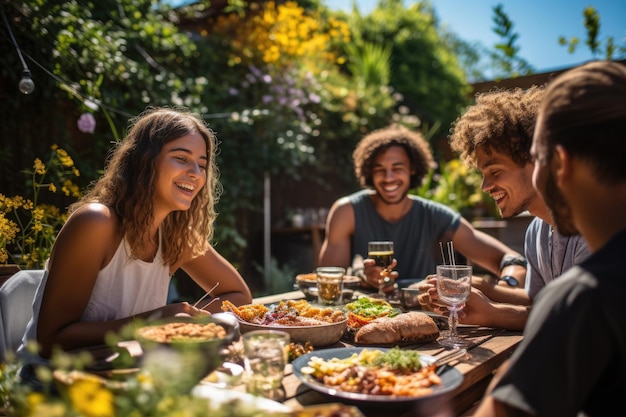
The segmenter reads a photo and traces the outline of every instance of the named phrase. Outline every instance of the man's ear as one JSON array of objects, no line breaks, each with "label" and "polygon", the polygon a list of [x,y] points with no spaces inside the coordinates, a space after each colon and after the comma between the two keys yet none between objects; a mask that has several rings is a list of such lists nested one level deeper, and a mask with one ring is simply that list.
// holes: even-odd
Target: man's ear
[{"label": "man's ear", "polygon": [[569,178],[571,174],[571,169],[572,161],[571,157],[565,148],[561,145],[556,145],[551,163],[551,169],[553,170],[557,184],[561,186],[561,181]]}]

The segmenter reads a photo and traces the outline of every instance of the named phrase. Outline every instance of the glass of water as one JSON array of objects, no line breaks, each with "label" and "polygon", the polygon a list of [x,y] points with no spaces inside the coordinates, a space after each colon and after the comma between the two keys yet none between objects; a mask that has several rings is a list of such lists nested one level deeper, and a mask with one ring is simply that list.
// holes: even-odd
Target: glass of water
[{"label": "glass of water", "polygon": [[248,393],[278,401],[283,400],[285,394],[282,384],[285,367],[288,361],[287,350],[290,340],[289,334],[283,331],[275,330],[256,330],[242,334],[244,352],[243,353],[245,372],[246,388]]},{"label": "glass of water", "polygon": [[437,292],[440,300],[444,302],[450,312],[449,317],[449,334],[438,341],[441,345],[448,347],[467,347],[470,343],[459,336],[457,332],[458,314],[469,297],[471,289],[472,266],[466,265],[439,265],[436,267],[437,275]]}]

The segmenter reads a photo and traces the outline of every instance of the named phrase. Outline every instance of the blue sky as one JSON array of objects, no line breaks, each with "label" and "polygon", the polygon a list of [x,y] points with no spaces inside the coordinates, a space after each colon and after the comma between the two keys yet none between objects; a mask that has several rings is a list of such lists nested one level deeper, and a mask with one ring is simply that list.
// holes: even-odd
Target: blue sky
[{"label": "blue sky", "polygon": [[[519,35],[517,44],[520,48],[519,56],[525,59],[537,72],[541,72],[578,65],[592,58],[587,46],[581,44],[576,53],[570,54],[565,47],[559,45],[557,39],[561,35],[567,38],[578,36],[583,43],[586,35],[583,23],[583,11],[585,7],[592,6],[598,11],[600,18],[600,39],[612,36],[617,44],[626,45],[626,0],[432,0],[432,4],[441,23],[445,25],[462,39],[469,42],[479,42],[490,49],[500,40],[492,31],[493,7],[501,3],[504,10],[514,24],[513,31]],[[352,7],[352,0],[326,0],[326,4],[332,9],[350,11]],[[379,0],[356,0],[357,6],[361,14],[369,14],[375,7]],[[415,2],[406,0],[403,2],[407,6]]]}]

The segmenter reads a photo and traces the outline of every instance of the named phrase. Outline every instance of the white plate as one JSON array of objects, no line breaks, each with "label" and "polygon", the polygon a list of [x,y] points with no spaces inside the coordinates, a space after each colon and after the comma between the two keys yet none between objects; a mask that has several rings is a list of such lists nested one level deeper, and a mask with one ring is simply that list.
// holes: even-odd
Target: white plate
[{"label": "white plate", "polygon": [[[381,348],[369,348],[341,348],[325,349],[311,352],[296,358],[293,362],[293,373],[300,379],[302,383],[319,392],[338,398],[342,398],[348,400],[370,402],[384,402],[395,403],[415,401],[433,397],[447,393],[453,390],[460,385],[463,380],[463,375],[455,368],[449,367],[440,374],[442,382],[440,385],[433,385],[431,394],[416,396],[404,396],[374,395],[341,391],[327,386],[322,383],[315,380],[312,376],[302,373],[302,368],[308,365],[309,360],[314,356],[320,357],[324,360],[329,360],[333,358],[344,359],[349,357],[354,354],[359,354],[363,349],[387,351],[389,349]],[[426,364],[434,362],[435,358],[428,355],[421,355],[420,359]]]},{"label": "white plate", "polygon": [[229,362],[224,362],[220,367],[202,380],[199,384],[207,384],[222,388],[227,388],[236,385],[241,381],[244,371],[243,367],[237,364]]},{"label": "white plate", "polygon": [[238,391],[220,388],[209,385],[196,385],[192,391],[192,395],[203,398],[209,399],[209,410],[217,410],[225,404],[234,401],[240,401],[241,405],[261,411],[272,412],[280,412],[287,413],[292,411],[292,409],[281,403],[261,397]]}]

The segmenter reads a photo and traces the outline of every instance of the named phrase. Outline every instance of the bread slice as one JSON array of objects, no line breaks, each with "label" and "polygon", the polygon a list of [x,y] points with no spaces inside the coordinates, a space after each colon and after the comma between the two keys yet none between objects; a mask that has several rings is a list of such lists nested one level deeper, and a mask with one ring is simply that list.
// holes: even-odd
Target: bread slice
[{"label": "bread slice", "polygon": [[355,343],[362,344],[387,345],[392,345],[396,343],[425,343],[435,341],[439,336],[439,329],[433,319],[427,314],[420,312],[411,311],[392,318],[385,317],[376,319],[358,329],[354,336]]}]

